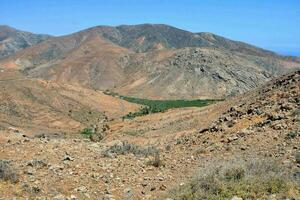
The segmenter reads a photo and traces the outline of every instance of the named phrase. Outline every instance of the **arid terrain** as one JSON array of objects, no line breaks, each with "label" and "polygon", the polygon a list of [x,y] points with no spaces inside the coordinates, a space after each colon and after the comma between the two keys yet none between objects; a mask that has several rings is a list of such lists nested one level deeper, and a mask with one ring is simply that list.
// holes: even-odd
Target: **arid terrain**
[{"label": "arid terrain", "polygon": [[[300,60],[296,57],[287,57],[240,42],[233,41],[208,33],[192,33],[164,25],[147,25],[109,27],[99,26],[62,37],[43,36],[43,41],[28,43],[27,47],[0,51],[4,55],[0,62],[0,199],[52,199],[61,200],[102,199],[109,200],[162,199],[166,200],[187,199],[216,199],[243,200],[249,199],[284,200],[300,200],[300,70]],[[143,106],[125,100],[117,94],[148,99],[214,99],[221,100],[207,106],[174,108],[131,118],[124,118],[129,113],[139,112]],[[12,41],[19,41],[20,34],[15,34],[19,37],[0,37],[7,46]]]}]

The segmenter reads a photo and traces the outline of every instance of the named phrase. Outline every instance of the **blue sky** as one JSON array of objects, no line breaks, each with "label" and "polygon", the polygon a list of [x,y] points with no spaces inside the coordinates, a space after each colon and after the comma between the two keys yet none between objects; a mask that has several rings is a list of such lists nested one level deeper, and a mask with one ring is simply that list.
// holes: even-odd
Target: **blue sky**
[{"label": "blue sky", "polygon": [[236,40],[243,41],[284,54],[296,55],[300,55],[300,0],[167,0],[76,0],[0,0],[0,24],[5,24],[19,29],[37,33],[45,33],[55,35],[63,35],[78,31],[82,29],[98,25],[112,25],[129,24],[152,23],[163,23],[194,32],[210,32]]}]

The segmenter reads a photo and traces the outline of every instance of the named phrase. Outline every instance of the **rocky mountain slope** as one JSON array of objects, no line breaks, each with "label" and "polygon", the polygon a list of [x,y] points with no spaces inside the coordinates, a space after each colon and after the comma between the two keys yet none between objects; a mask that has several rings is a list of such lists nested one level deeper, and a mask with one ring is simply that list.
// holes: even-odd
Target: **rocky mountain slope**
[{"label": "rocky mountain slope", "polygon": [[[184,189],[195,175],[198,168],[203,168],[213,160],[221,160],[229,165],[232,158],[245,159],[245,163],[254,158],[275,159],[281,167],[297,177],[300,169],[296,161],[296,156],[300,146],[299,123],[300,71],[274,80],[251,92],[202,108],[173,109],[165,113],[159,113],[136,118],[128,121],[116,120],[107,123],[110,129],[105,138],[101,142],[95,143],[83,138],[79,139],[69,138],[50,138],[24,137],[14,130],[2,130],[0,136],[0,156],[4,163],[9,163],[1,166],[11,167],[6,172],[7,181],[0,181],[0,196],[7,198],[15,197],[66,199],[155,199],[162,196],[174,199],[185,199],[168,191],[177,185]],[[293,186],[284,194],[286,198],[295,199],[300,197],[299,185]],[[268,198],[279,199],[271,188],[263,193],[260,199]],[[155,165],[156,152],[159,152],[159,161]],[[237,195],[244,195],[232,193],[229,199]],[[24,136],[31,133],[24,131]],[[191,191],[197,191],[194,186]]]},{"label": "rocky mountain slope", "polygon": [[0,75],[0,129],[13,129],[17,128],[21,131],[30,131],[31,135],[40,134],[48,134],[52,135],[55,133],[66,133],[69,135],[73,133],[77,133],[83,129],[92,125],[96,125],[104,119],[109,119],[118,118],[128,113],[128,112],[137,110],[139,106],[104,94],[96,91],[74,86],[36,79],[29,79],[20,74],[12,70],[1,70]]},{"label": "rocky mountain slope", "polygon": [[34,34],[27,32],[17,30],[8,26],[0,25],[0,59],[10,55],[20,50],[37,44],[49,38],[50,38],[50,36],[41,34]]},{"label": "rocky mountain slope", "polygon": [[103,90],[109,89],[124,95],[153,98],[222,98],[229,95],[233,95],[250,90],[265,82],[274,76],[286,73],[300,67],[299,58],[287,57],[280,56],[274,53],[240,42],[234,41],[208,33],[193,33],[165,25],[142,24],[144,25],[110,27],[106,26],[98,26],[65,36],[51,38],[39,44],[18,52],[11,56],[0,61],[0,67],[19,69],[29,76],[58,81]]}]

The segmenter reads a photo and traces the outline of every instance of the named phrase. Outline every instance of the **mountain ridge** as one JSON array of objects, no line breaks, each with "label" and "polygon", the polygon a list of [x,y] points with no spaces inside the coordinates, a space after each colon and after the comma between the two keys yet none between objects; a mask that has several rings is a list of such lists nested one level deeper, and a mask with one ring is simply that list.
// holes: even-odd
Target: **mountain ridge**
[{"label": "mountain ridge", "polygon": [[145,98],[161,98],[165,99],[184,98],[223,98],[227,96],[245,92],[265,82],[274,76],[286,73],[300,67],[300,60],[296,58],[284,57],[260,48],[240,42],[233,41],[210,33],[193,33],[166,25],[140,24],[142,25],[100,26],[93,27],[72,34],[59,37],[52,37],[38,44],[20,51],[0,61],[0,66],[7,68],[14,68],[21,71],[29,76],[62,82],[100,90],[112,90],[121,94]]}]

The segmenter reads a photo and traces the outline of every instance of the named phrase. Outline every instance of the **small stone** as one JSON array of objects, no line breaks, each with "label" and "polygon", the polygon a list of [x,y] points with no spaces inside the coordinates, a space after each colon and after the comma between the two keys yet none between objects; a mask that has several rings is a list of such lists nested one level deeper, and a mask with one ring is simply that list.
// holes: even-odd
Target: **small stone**
[{"label": "small stone", "polygon": [[246,146],[242,146],[240,149],[243,151],[244,151],[248,148]]},{"label": "small stone", "polygon": [[277,194],[272,194],[268,196],[267,199],[268,200],[277,200],[276,195]]},{"label": "small stone", "polygon": [[127,188],[124,190],[124,194],[123,199],[126,200],[133,200],[133,190],[131,188]]},{"label": "small stone", "polygon": [[114,196],[111,194],[105,194],[103,200],[115,200]]},{"label": "small stone", "polygon": [[71,157],[72,156],[66,155],[65,154],[63,161],[73,161],[75,159]]},{"label": "small stone", "polygon": [[165,191],[167,187],[166,186],[166,185],[162,184],[159,188],[159,189],[164,191],[164,189]]},{"label": "small stone", "polygon": [[233,141],[238,140],[238,137],[236,136],[232,136],[227,138],[227,142],[229,143]]},{"label": "small stone", "polygon": [[79,187],[74,189],[74,191],[83,193],[87,193],[88,190],[87,189],[85,186],[81,186]]},{"label": "small stone", "polygon": [[55,200],[65,200],[65,196],[61,194],[59,194],[55,196],[52,198]]},{"label": "small stone", "polygon": [[145,187],[149,184],[147,182],[143,182],[140,184],[144,187]]},{"label": "small stone", "polygon": [[244,200],[242,198],[235,196],[230,200]]}]

